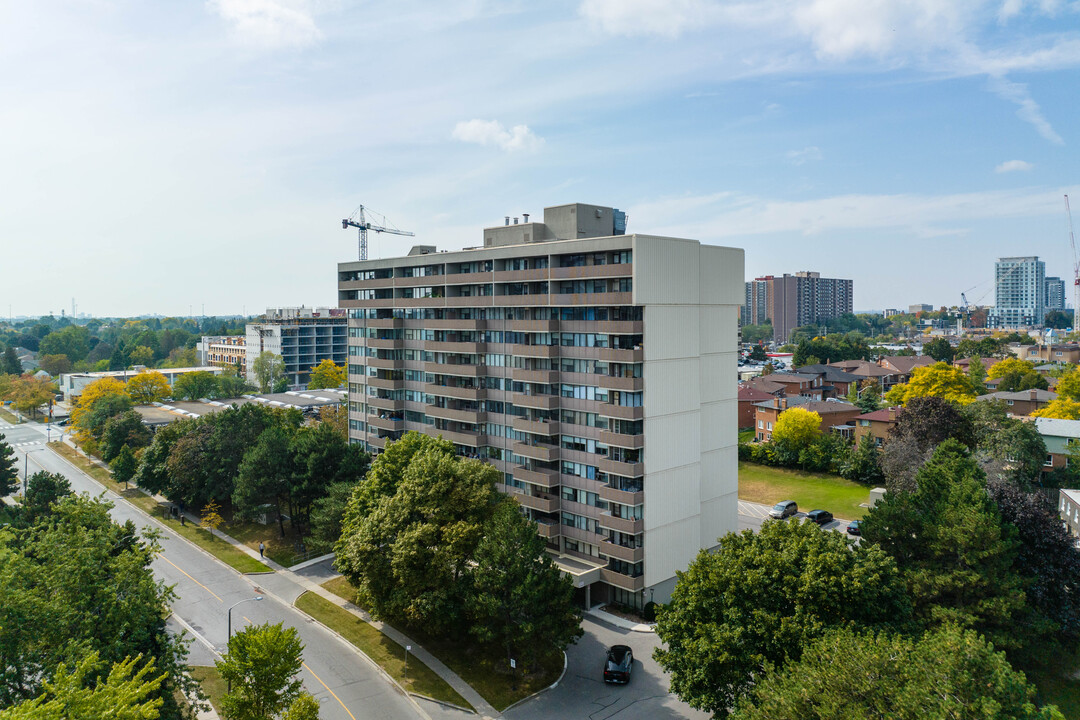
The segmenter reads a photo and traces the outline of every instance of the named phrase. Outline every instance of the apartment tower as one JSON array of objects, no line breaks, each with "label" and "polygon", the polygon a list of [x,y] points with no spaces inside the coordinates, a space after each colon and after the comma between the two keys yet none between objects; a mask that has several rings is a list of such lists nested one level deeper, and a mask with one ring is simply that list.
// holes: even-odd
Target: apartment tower
[{"label": "apartment tower", "polygon": [[341,308],[311,307],[269,308],[259,322],[246,325],[245,345],[247,380],[253,383],[257,382],[253,368],[256,358],[263,352],[271,352],[283,358],[289,389],[306,389],[312,369],[325,359],[329,359],[339,366],[345,365],[347,358],[347,323],[345,311]]},{"label": "apartment tower", "polygon": [[853,312],[853,281],[845,279],[821,278],[820,273],[804,271],[767,279],[767,315],[774,328],[774,339],[780,342],[786,342],[795,328],[808,325],[827,325],[828,321],[843,314]]},{"label": "apartment tower", "polygon": [[614,208],[578,203],[546,208],[543,222],[512,220],[483,230],[483,247],[447,252],[420,245],[404,257],[339,264],[339,304],[348,311],[350,437],[376,453],[411,429],[450,440],[462,455],[481,457],[502,471],[501,489],[519,500],[523,513],[534,520],[561,568],[572,576],[582,603],[617,602],[635,606],[669,599],[677,570],[684,569],[697,553],[737,527],[736,376],[737,323],[743,298],[743,251],[682,239],[625,233],[625,215]]},{"label": "apartment tower", "polygon": [[989,328],[1013,328],[1041,326],[1044,322],[1046,311],[1046,286],[1045,263],[1036,257],[1010,257],[1000,258],[995,265],[995,305],[989,312]]}]

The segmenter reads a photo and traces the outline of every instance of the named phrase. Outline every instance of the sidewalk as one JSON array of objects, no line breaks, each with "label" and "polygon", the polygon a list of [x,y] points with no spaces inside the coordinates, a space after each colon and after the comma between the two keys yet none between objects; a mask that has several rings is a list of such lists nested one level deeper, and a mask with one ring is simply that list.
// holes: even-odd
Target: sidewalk
[{"label": "sidewalk", "polygon": [[585,612],[585,614],[599,621],[613,625],[621,629],[637,632],[644,632],[651,633],[655,632],[655,624],[640,623],[603,611],[604,603],[591,608]]},{"label": "sidewalk", "polygon": [[[471,704],[485,720],[494,720],[502,717],[500,713],[454,672],[419,644],[391,626],[371,618],[364,610],[326,590],[308,578],[298,574],[266,557],[260,557],[258,551],[225,534],[219,529],[215,535],[242,552],[270,567],[275,574],[298,586],[294,597],[288,599],[290,603],[305,590],[315,593],[366,622],[403,647],[409,644],[412,648],[409,652],[427,666]],[[68,437],[64,442],[95,464],[107,468],[100,460],[90,457]],[[184,512],[186,519],[196,526],[200,526],[200,518],[190,512]],[[164,497],[145,493],[158,500],[167,501]],[[269,578],[269,573],[261,576]],[[354,647],[357,653],[362,652]]]}]

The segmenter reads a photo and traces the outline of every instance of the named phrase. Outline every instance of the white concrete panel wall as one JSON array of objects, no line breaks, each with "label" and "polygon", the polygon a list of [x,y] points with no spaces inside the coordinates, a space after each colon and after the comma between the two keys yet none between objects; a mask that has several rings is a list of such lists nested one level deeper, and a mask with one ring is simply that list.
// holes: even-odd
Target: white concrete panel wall
[{"label": "white concrete panel wall", "polygon": [[659,473],[667,469],[696,464],[700,457],[699,430],[701,415],[697,409],[692,412],[686,412],[645,418],[645,435],[650,443],[645,458],[645,474]]},{"label": "white concrete panel wall", "polygon": [[[633,235],[632,240],[634,273],[633,282],[633,300],[635,304],[650,305],[665,304],[698,305],[700,275],[696,270],[701,247],[698,241],[640,235]],[[740,277],[739,286],[745,288]]]}]

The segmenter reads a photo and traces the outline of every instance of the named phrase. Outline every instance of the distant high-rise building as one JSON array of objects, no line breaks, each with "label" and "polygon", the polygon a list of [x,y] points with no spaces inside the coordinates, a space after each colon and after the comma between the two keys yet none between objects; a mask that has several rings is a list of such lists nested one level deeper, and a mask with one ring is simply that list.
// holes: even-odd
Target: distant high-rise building
[{"label": "distant high-rise building", "polygon": [[1046,311],[1055,310],[1064,311],[1066,308],[1066,288],[1065,283],[1061,278],[1055,277],[1046,277]]},{"label": "distant high-rise building", "polygon": [[912,304],[908,306],[908,314],[916,314],[922,312],[932,312],[934,309],[933,304],[920,303],[916,304]]},{"label": "distant high-rise building", "polygon": [[338,308],[268,308],[264,318],[246,326],[245,348],[246,358],[245,365],[249,382],[256,382],[253,367],[255,359],[263,352],[271,352],[282,357],[290,389],[306,389],[312,368],[325,359],[330,359],[339,366],[345,366],[348,360],[347,325],[346,310]]},{"label": "distant high-rise building", "polygon": [[1046,286],[1045,263],[1036,256],[1000,258],[995,265],[995,306],[990,311],[988,325],[993,328],[1013,328],[1029,326],[1039,326],[1043,324],[1046,311]]},{"label": "distant high-rise building", "polygon": [[746,296],[745,303],[742,309],[742,325],[760,325],[768,322],[768,283],[774,276],[764,276],[745,283],[745,290]]},{"label": "distant high-rise building", "polygon": [[785,274],[781,277],[767,276],[766,281],[766,313],[774,328],[774,338],[781,342],[787,341],[793,329],[800,326],[826,324],[830,320],[853,310],[853,280],[821,278],[819,273],[803,271],[793,275]]}]

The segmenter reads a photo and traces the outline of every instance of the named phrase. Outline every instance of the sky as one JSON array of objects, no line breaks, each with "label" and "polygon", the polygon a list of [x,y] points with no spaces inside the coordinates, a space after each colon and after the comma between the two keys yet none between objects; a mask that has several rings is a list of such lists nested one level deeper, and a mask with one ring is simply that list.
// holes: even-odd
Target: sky
[{"label": "sky", "polygon": [[340,224],[362,203],[416,238],[371,235],[371,257],[401,256],[416,242],[450,250],[482,243],[481,228],[552,205],[581,202],[618,207],[629,214],[628,232],[671,235],[745,249],[746,277],[808,270],[854,280],[854,309],[958,304],[963,290],[971,302],[992,303],[993,262],[998,256],[1040,255],[1050,275],[1073,276],[1063,195],[1080,200],[1078,102],[1080,58],[1080,0],[577,0],[538,2],[463,0],[209,0],[205,2],[147,2],[143,0],[0,1],[0,314],[31,315],[77,311],[103,316],[261,313],[266,307],[336,304],[336,263],[357,259],[357,236]]}]

